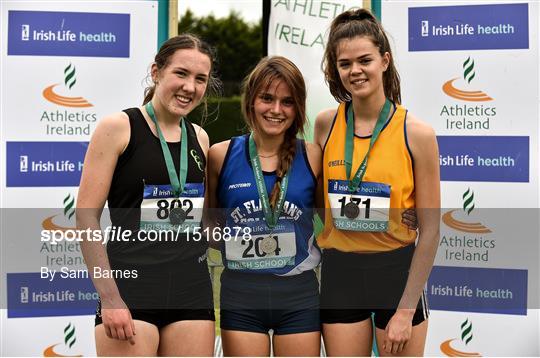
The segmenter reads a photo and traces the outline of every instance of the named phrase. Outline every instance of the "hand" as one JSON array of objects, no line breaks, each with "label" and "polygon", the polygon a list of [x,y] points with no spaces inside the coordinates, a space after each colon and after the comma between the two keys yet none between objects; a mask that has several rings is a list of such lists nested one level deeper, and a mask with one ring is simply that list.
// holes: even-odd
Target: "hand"
[{"label": "hand", "polygon": [[116,300],[113,300],[108,303],[102,302],[101,315],[105,330],[107,336],[112,339],[125,340],[129,341],[131,345],[135,344],[134,335],[135,337],[135,326],[129,310],[124,302],[120,297]]},{"label": "hand", "polygon": [[406,210],[402,213],[402,223],[408,227],[408,229],[413,230],[417,230],[418,226],[417,215],[415,208],[411,208]]},{"label": "hand", "polygon": [[396,354],[401,352],[406,346],[411,337],[412,331],[412,320],[415,310],[413,309],[398,309],[387,325],[385,330],[386,336],[383,345],[383,350],[389,353]]}]

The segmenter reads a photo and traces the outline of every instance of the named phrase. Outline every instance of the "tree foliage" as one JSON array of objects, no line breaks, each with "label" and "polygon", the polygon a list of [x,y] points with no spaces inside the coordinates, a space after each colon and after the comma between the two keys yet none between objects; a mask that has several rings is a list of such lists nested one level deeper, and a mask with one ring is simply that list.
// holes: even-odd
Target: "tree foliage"
[{"label": "tree foliage", "polygon": [[243,20],[239,13],[232,10],[226,18],[217,18],[212,15],[201,17],[197,17],[189,10],[181,18],[179,22],[178,29],[180,34],[187,32],[196,34],[216,48],[218,57],[217,62],[217,72],[224,84],[225,96],[238,95],[240,91],[240,84],[242,80],[262,57],[262,25],[260,21],[255,24],[248,23]]}]

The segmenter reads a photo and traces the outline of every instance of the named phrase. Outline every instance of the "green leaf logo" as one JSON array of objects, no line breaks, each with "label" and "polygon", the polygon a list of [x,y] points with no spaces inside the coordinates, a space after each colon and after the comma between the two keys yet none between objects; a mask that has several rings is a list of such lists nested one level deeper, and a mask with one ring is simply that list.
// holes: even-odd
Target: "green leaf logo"
[{"label": "green leaf logo", "polygon": [[475,207],[474,200],[474,193],[469,187],[466,192],[463,195],[463,201],[464,199],[463,205],[463,209],[468,215],[473,211]]},{"label": "green leaf logo", "polygon": [[64,206],[64,215],[70,219],[72,218],[75,213],[75,198],[70,194],[69,194],[64,198],[63,202]]},{"label": "green leaf logo", "polygon": [[64,69],[64,73],[65,77],[64,81],[66,86],[70,89],[75,85],[76,81],[75,75],[76,71],[75,72],[75,68],[70,62],[69,66]]},{"label": "green leaf logo", "polygon": [[474,67],[474,59],[473,61],[470,57],[463,63],[464,74],[464,78],[469,84],[475,76]]},{"label": "green leaf logo", "polygon": [[461,332],[462,330],[461,337],[462,341],[464,341],[466,345],[467,344],[471,341],[473,337],[472,330],[472,322],[469,322],[467,318],[461,325]]},{"label": "green leaf logo", "polygon": [[64,341],[66,345],[70,348],[74,345],[76,341],[75,332],[75,326],[70,323],[64,329]]}]

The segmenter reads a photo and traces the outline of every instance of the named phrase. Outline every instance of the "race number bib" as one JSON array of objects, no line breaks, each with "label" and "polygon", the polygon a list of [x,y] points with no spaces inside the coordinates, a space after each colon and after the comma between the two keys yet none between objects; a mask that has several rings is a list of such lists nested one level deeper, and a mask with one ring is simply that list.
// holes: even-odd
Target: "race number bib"
[{"label": "race number bib", "polygon": [[[184,190],[180,197],[175,197],[171,185],[145,185],[141,207],[141,212],[140,229],[148,231],[151,230],[172,230],[182,232],[188,230],[192,232],[194,228],[199,227],[202,217],[202,211],[204,203],[204,183],[186,183]],[[180,213],[182,219],[175,221],[171,214]]]},{"label": "race number bib", "polygon": [[251,228],[251,236],[248,240],[240,237],[225,242],[225,251],[228,269],[237,270],[254,270],[280,268],[287,266],[294,265],[296,250],[296,242],[293,222],[286,220],[281,220],[271,232],[264,221],[246,224]]},{"label": "race number bib", "polygon": [[384,183],[366,182],[362,182],[356,192],[351,195],[348,190],[348,181],[344,180],[329,180],[328,185],[328,196],[334,225],[337,229],[349,231],[370,232],[385,232],[388,230],[390,202],[390,186]]}]

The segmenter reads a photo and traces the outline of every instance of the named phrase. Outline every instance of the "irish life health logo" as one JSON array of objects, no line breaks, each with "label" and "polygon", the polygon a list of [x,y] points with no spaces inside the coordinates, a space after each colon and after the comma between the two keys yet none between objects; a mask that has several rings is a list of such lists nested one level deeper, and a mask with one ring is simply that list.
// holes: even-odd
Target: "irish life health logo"
[{"label": "irish life health logo", "polygon": [[[84,98],[79,96],[66,96],[58,94],[58,87],[55,92],[56,87],[60,86],[60,83],[50,85],[43,90],[43,97],[50,102],[59,105],[66,107],[80,108],[89,107],[94,106]],[[64,83],[63,90],[71,91],[75,85],[77,81],[76,76],[76,68],[70,63],[64,70]]]},{"label": "irish life health logo", "polygon": [[473,339],[473,327],[472,322],[467,319],[460,325],[461,331],[461,339],[455,338],[444,341],[440,346],[441,352],[449,357],[481,357],[481,354],[476,352],[471,352],[467,349],[469,344]]},{"label": "irish life health logo", "polygon": [[465,87],[469,86],[475,77],[475,68],[474,59],[468,57],[463,64],[463,81],[461,81],[461,77],[457,77],[449,80],[443,84],[442,88],[444,93],[453,98],[465,101],[472,102],[484,102],[494,100],[481,90],[466,90],[456,87],[456,81],[461,82],[461,86]]},{"label": "irish life health logo", "polygon": [[43,357],[83,357],[79,354],[74,355],[71,351],[74,351],[73,345],[74,346],[76,342],[76,331],[75,326],[70,322],[64,329],[64,343],[58,343],[48,346],[43,352]]}]

